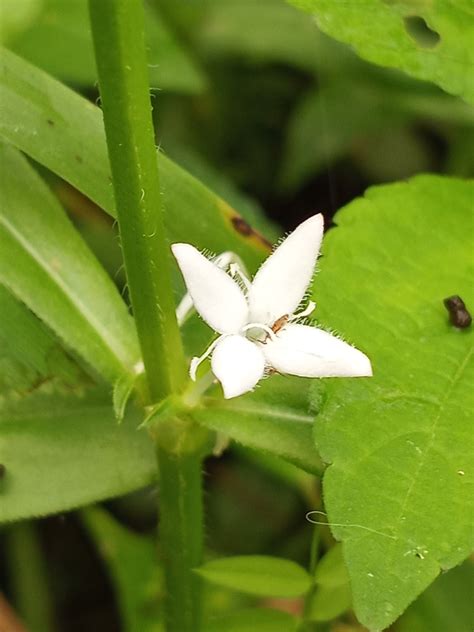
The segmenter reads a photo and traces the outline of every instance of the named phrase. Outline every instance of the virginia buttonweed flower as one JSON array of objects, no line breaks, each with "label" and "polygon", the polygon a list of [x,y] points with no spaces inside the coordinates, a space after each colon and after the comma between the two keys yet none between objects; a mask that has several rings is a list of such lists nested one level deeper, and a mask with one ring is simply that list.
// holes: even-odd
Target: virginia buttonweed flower
[{"label": "virginia buttonweed flower", "polygon": [[190,376],[195,379],[197,366],[212,352],[211,371],[222,385],[225,398],[232,398],[252,390],[265,374],[273,371],[304,377],[359,377],[372,375],[371,363],[365,354],[328,332],[300,322],[316,307],[311,301],[301,313],[297,311],[303,301],[313,275],[323,235],[323,217],[319,213],[300,224],[273,252],[262,265],[251,283],[237,266],[231,266],[231,274],[227,273],[189,244],[179,243],[173,245],[172,250],[180,268],[195,308],[202,318],[219,336],[201,357],[191,360]]}]

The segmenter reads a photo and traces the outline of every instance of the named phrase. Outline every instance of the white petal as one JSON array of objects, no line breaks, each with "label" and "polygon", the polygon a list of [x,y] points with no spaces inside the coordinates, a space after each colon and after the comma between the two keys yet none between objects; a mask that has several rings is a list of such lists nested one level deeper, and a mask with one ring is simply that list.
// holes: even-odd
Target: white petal
[{"label": "white petal", "polygon": [[257,345],[240,335],[231,335],[221,339],[213,352],[211,366],[215,376],[221,382],[226,400],[235,397],[252,390],[263,375],[265,366],[265,360],[263,354]]},{"label": "white petal", "polygon": [[227,274],[204,256],[193,246],[183,243],[172,244],[172,251],[178,263],[184,278],[189,293],[196,309],[209,326],[219,333],[236,333],[247,322],[248,314],[248,307],[246,299],[238,284]]},{"label": "white petal", "polygon": [[275,340],[268,340],[261,348],[269,365],[279,372],[305,377],[360,377],[372,375],[371,363],[367,356],[360,351],[327,332],[315,327],[295,324],[290,324],[278,333]]},{"label": "white petal", "polygon": [[255,276],[248,296],[250,312],[250,320],[271,325],[280,317],[294,312],[302,300],[312,278],[323,235],[323,216],[319,214],[310,218],[301,224],[283,241],[263,264]]}]

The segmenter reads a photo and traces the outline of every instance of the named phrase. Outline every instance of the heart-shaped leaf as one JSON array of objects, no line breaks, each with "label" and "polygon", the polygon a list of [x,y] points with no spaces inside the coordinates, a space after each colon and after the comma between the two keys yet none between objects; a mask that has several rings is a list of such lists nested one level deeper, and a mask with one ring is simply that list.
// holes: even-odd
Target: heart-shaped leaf
[{"label": "heart-shaped leaf", "polygon": [[322,407],[315,424],[315,437],[323,459],[331,464],[324,477],[324,499],[335,538],[343,541],[344,554],[351,578],[355,610],[361,622],[371,630],[384,630],[441,571],[459,564],[471,551],[473,449],[471,419],[474,391],[473,328],[458,329],[449,322],[443,299],[458,293],[470,307],[474,308],[473,266],[473,182],[433,176],[420,176],[408,182],[372,188],[364,198],[356,200],[336,216],[337,228],[330,230],[324,245],[322,264],[314,289],[320,322],[339,331],[371,357],[375,377],[361,380],[328,380],[314,387],[313,396]]}]

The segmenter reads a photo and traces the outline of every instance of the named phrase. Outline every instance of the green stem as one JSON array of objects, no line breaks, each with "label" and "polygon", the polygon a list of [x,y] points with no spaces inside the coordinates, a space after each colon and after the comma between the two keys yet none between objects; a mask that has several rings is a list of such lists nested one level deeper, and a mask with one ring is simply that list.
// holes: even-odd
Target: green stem
[{"label": "green stem", "polygon": [[311,603],[317,588],[314,582],[314,577],[319,558],[321,541],[321,525],[314,525],[310,550],[310,555],[309,572],[313,580],[313,582],[306,595],[305,598],[303,610],[303,620],[299,632],[306,632],[306,630],[312,629],[311,624],[308,619],[310,613]]},{"label": "green stem", "polygon": [[201,457],[195,454],[176,455],[158,447],[158,459],[160,470],[160,513],[159,520],[161,537],[163,544],[162,555],[165,573],[167,596],[165,603],[165,618],[168,632],[196,632],[200,629],[201,611],[200,578],[191,570],[202,563],[203,527]]},{"label": "green stem", "polygon": [[157,401],[182,389],[185,377],[184,353],[176,318],[170,278],[170,251],[165,232],[158,176],[158,170],[150,103],[148,72],[144,39],[144,20],[142,0],[89,0],[90,17],[97,65],[108,150],[111,166],[118,221],[129,290],[152,401]]},{"label": "green stem", "polygon": [[[143,27],[143,13],[142,0],[88,0],[101,94],[107,143],[111,166],[118,221],[131,300],[146,371],[152,404],[183,390],[185,378],[184,352],[176,319],[170,277],[170,250],[166,239],[161,202],[149,93]],[[164,562],[167,597],[164,602],[168,632],[198,632],[200,617],[199,580],[191,570],[201,562],[203,537],[201,457],[208,433],[198,428],[188,420],[176,417],[160,419],[156,429],[157,454],[160,473],[160,542]]]},{"label": "green stem", "polygon": [[[17,609],[22,619],[30,630],[40,630],[47,632],[53,629],[53,607],[47,580],[45,561],[41,549],[37,531],[34,522],[20,522],[8,528],[6,532],[7,558],[11,583]],[[4,629],[0,624],[0,630]]]}]

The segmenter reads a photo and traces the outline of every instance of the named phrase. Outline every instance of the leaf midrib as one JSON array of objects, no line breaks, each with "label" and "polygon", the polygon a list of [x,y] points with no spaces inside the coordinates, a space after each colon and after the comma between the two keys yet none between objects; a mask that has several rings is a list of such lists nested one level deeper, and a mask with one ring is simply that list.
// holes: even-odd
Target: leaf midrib
[{"label": "leaf midrib", "polygon": [[299,414],[286,410],[282,410],[277,407],[260,406],[256,405],[242,404],[237,405],[233,404],[232,406],[221,406],[222,410],[227,410],[238,413],[256,415],[277,418],[282,420],[302,423],[307,424],[312,424],[315,419],[311,415]]},{"label": "leaf midrib", "polygon": [[97,334],[99,339],[110,353],[112,357],[119,365],[121,369],[130,370],[116,353],[113,345],[113,341],[108,338],[107,333],[107,329],[102,327],[102,324],[80,299],[77,295],[69,290],[68,286],[43,257],[39,253],[4,216],[0,216],[0,220],[5,228],[11,235],[31,257],[48,275],[56,285],[63,293],[83,321]]},{"label": "leaf midrib", "polygon": [[[406,493],[398,516],[394,523],[393,533],[395,534],[399,532],[400,525],[414,488],[417,484],[419,475],[426,462],[429,453],[435,440],[437,426],[441,418],[442,413],[447,404],[456,385],[459,381],[470,359],[474,352],[474,346],[471,346],[462,362],[461,362],[454,375],[443,399],[440,403],[438,413],[434,418],[431,428],[431,435],[429,440],[426,444],[422,457],[413,476],[411,483]],[[388,565],[391,566],[395,549],[392,547]],[[399,539],[396,535],[397,540]]]}]

